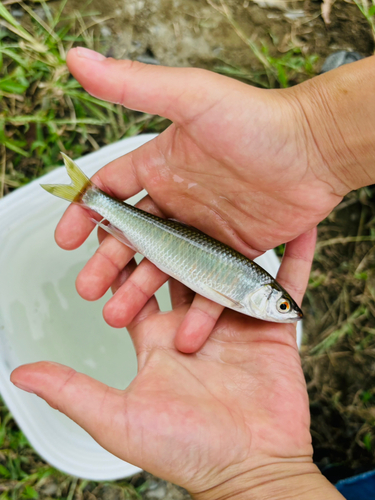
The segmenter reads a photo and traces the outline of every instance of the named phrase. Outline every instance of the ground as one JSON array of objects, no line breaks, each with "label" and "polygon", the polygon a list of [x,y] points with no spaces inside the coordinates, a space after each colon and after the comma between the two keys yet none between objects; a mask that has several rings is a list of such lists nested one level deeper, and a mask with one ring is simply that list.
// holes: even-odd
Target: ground
[{"label": "ground", "polygon": [[[97,32],[102,40],[98,43],[102,52],[117,58],[152,59],[166,65],[207,67],[211,69],[216,65],[227,65],[252,71],[261,64],[238,33],[242,33],[261,49],[262,45],[268,48],[270,55],[276,56],[298,46],[304,54],[318,54],[322,59],[337,49],[355,50],[366,56],[372,52],[374,41],[369,24],[356,5],[340,1],[333,4],[329,26],[321,18],[321,2],[288,2],[284,0],[245,1],[229,0],[222,4],[217,0],[121,0],[108,0],[103,4],[102,0],[94,0],[89,4],[88,11],[97,12],[99,16],[91,16],[94,20],[104,19],[97,24]],[[82,2],[78,0],[68,0],[64,12],[71,13],[80,11]],[[50,6],[58,6],[60,2],[50,2]],[[270,6],[282,6],[281,10]]]},{"label": "ground", "polygon": [[[123,111],[114,105],[105,107],[94,99],[88,100],[66,71],[59,44],[51,37],[46,37],[42,23],[51,25],[51,18],[64,50],[77,41],[114,57],[135,59],[156,64],[202,67],[236,77],[249,83],[267,87],[291,86],[318,73],[326,56],[337,50],[354,50],[367,57],[374,52],[374,9],[368,10],[369,4],[361,0],[354,3],[337,0],[329,10],[329,2],[269,0],[246,1],[192,0],[92,0],[83,6],[80,0],[52,1],[45,4],[4,0],[2,5],[31,33],[48,48],[48,65],[44,54],[39,53],[39,66],[35,66],[35,44],[22,45],[23,35],[17,27],[11,32],[8,25],[0,29],[0,43],[14,45],[4,54],[0,77],[0,197],[56,165],[60,148],[75,157],[119,138],[142,132],[162,130],[168,124],[161,119]],[[310,398],[315,461],[333,481],[375,467],[375,205],[374,188],[366,188],[350,194],[320,226],[317,250],[303,309],[306,313],[304,343],[301,352]],[[0,433],[0,498],[42,498],[95,499],[136,498],[181,500],[186,494],[182,490],[145,473],[126,481],[103,484],[76,480],[51,469],[31,449],[4,406],[2,406]],[[325,21],[320,13],[325,7]]]}]

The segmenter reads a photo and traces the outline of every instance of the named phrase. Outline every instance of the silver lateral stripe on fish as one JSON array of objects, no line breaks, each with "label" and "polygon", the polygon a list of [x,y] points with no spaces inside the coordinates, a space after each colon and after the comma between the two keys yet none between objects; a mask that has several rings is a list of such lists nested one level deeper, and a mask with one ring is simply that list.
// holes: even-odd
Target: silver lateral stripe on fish
[{"label": "silver lateral stripe on fish", "polygon": [[198,230],[170,219],[164,219],[148,213],[119,200],[113,198],[96,187],[70,158],[62,153],[68,173],[72,180],[72,185],[42,185],[43,188],[52,194],[72,202],[77,203],[97,213],[109,222],[109,226],[99,223],[101,227],[127,245],[144,256],[164,272],[184,284],[197,293],[224,306],[250,316],[269,321],[285,323],[294,322],[302,318],[302,312],[290,295],[263,268],[233,249]]}]

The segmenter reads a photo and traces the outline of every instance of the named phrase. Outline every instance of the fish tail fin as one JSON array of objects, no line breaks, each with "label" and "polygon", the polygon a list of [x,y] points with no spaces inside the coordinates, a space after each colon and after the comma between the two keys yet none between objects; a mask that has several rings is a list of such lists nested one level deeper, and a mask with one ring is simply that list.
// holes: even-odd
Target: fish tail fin
[{"label": "fish tail fin", "polygon": [[80,203],[82,197],[87,190],[89,188],[93,186],[93,184],[88,177],[84,174],[73,160],[63,153],[61,153],[63,157],[66,169],[72,181],[71,185],[57,184],[41,184],[41,187],[45,189],[47,192],[71,202]]}]

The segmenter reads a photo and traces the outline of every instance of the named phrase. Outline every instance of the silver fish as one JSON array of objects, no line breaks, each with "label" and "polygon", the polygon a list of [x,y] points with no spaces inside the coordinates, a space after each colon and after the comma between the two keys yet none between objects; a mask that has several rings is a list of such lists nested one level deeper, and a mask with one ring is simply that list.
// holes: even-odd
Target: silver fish
[{"label": "silver fish", "polygon": [[42,185],[43,188],[52,194],[85,207],[96,212],[109,222],[109,226],[98,222],[101,227],[121,241],[144,256],[164,272],[184,284],[197,293],[228,308],[259,319],[275,322],[288,323],[300,320],[303,315],[299,307],[287,292],[263,268],[233,249],[198,230],[173,220],[161,218],[143,211],[124,202],[113,198],[96,187],[70,158],[62,153],[67,171],[72,180],[72,185]]}]

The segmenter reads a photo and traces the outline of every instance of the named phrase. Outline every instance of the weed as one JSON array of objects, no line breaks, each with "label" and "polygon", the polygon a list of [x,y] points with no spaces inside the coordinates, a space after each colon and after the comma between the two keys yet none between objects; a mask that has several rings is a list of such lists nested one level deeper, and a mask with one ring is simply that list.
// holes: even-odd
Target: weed
[{"label": "weed", "polygon": [[225,1],[221,0],[217,3],[213,0],[207,0],[208,4],[225,17],[239,37],[248,47],[262,65],[263,69],[250,72],[240,68],[233,67],[226,65],[218,65],[214,68],[219,73],[246,81],[258,86],[268,88],[280,87],[285,88],[295,84],[297,76],[305,79],[314,76],[316,63],[318,60],[318,55],[304,55],[299,47],[292,47],[287,52],[276,57],[270,55],[269,47],[265,43],[257,41],[255,38],[247,36],[243,31],[234,17],[229,7]]},{"label": "weed", "polygon": [[342,463],[354,469],[360,466],[371,467],[375,462],[374,443],[374,391],[373,382],[375,375],[373,361],[375,354],[375,284],[375,245],[374,240],[375,216],[374,187],[347,195],[343,201],[319,227],[318,240],[313,267],[303,308],[308,312],[304,326],[305,337],[302,355],[304,371],[307,379],[312,415],[312,431],[316,460],[322,464]]},{"label": "weed", "polygon": [[373,36],[375,42],[375,0],[354,0],[354,2],[368,22],[371,28]]},{"label": "weed", "polygon": [[43,21],[29,6],[22,4],[32,22],[32,30],[25,30],[8,11],[4,5],[0,4],[0,22],[3,28],[0,34],[0,146],[0,197],[11,189],[27,183],[60,163],[60,150],[75,157],[102,146],[143,131],[158,131],[166,126],[167,121],[157,117],[125,110],[120,106],[107,103],[88,95],[70,75],[65,63],[66,53],[76,42],[94,49],[92,32],[85,27],[82,19],[65,19],[63,24],[60,19],[64,6],[64,1],[55,15],[43,1],[42,4],[47,21]]}]

